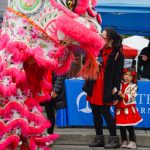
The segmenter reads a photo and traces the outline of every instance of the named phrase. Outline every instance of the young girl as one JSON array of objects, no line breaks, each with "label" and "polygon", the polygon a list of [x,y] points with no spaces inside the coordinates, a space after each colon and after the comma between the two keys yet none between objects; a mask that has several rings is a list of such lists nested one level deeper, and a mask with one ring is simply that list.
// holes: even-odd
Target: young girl
[{"label": "young girl", "polygon": [[[137,90],[136,79],[136,73],[133,68],[125,68],[123,71],[123,81],[121,84],[121,90],[118,94],[122,97],[122,99],[116,106],[116,125],[120,126],[120,131],[122,140],[122,144],[121,147],[124,148],[128,148],[132,149],[136,148],[136,141],[134,129],[134,125],[137,125],[140,121],[141,123],[142,119],[140,115],[137,110],[136,105],[136,94]],[[126,130],[129,132],[129,142],[128,140]]]}]

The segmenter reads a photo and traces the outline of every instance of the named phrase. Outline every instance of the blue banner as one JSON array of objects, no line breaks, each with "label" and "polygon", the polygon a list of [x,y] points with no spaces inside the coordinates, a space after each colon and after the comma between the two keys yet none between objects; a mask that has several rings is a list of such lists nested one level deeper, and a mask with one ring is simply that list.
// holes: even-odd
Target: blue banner
[{"label": "blue banner", "polygon": [[82,86],[84,82],[83,80],[66,80],[65,82],[66,90],[67,108],[67,114],[68,126],[79,126],[84,125],[93,126],[93,120],[90,107],[89,108],[89,103],[85,100],[86,96],[86,93],[82,91]]},{"label": "blue banner", "polygon": [[143,119],[143,120],[139,125],[138,123],[137,127],[150,128],[150,81],[139,81],[138,84],[138,90],[137,99],[136,103],[137,101],[137,106],[138,110],[141,115]]},{"label": "blue banner", "polygon": [[[66,126],[93,126],[93,121],[92,112],[88,102],[86,100],[86,93],[82,91],[82,86],[84,82],[84,80],[68,79],[70,80],[65,80],[66,92],[67,108],[65,113],[64,114],[64,110],[60,110],[63,112],[62,115],[59,110],[59,117],[58,114],[56,119],[58,123],[59,124],[56,123],[57,126],[60,126],[66,124]],[[143,119],[143,121],[135,127],[147,128],[150,128],[150,120],[149,122],[150,116],[150,82],[148,81],[139,81],[138,84],[137,104],[137,107]],[[60,123],[62,117],[66,118],[66,122],[64,123],[65,122]],[[113,108],[111,108],[112,114],[113,112]],[[104,122],[104,126],[106,125]]]}]

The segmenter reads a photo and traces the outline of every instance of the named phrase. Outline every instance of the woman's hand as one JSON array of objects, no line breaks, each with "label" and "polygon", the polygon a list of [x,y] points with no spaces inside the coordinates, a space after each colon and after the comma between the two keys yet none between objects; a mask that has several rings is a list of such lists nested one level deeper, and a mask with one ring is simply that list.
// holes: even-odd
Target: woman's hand
[{"label": "woman's hand", "polygon": [[56,98],[58,96],[53,90],[51,93],[51,98]]},{"label": "woman's hand", "polygon": [[116,87],[114,87],[114,89],[112,91],[112,95],[113,95],[118,91]]},{"label": "woman's hand", "polygon": [[125,94],[124,94],[120,91],[119,90],[118,95],[121,96],[123,98],[125,98]]},{"label": "woman's hand", "polygon": [[147,61],[147,59],[148,59],[146,55],[141,55],[143,61]]}]

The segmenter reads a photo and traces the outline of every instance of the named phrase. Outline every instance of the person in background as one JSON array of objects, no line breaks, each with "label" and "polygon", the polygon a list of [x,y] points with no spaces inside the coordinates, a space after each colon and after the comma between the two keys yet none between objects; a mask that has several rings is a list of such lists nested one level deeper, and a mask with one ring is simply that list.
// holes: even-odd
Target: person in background
[{"label": "person in background", "polygon": [[52,76],[52,80],[53,86],[52,90],[50,94],[51,96],[51,100],[47,101],[43,103],[42,102],[42,106],[44,106],[46,114],[48,119],[51,123],[51,127],[49,127],[47,131],[49,135],[50,134],[53,134],[55,123],[55,110],[62,109],[66,107],[65,91],[65,87],[64,82],[66,76],[64,75],[58,75],[56,76],[53,72]]},{"label": "person in background", "polygon": [[0,30],[2,26],[3,19],[4,18],[0,17]]},{"label": "person in background", "polygon": [[[122,52],[122,38],[114,29],[110,28],[106,28],[102,33],[102,37],[105,41],[105,45],[103,49],[100,51],[100,55],[97,59],[97,63],[99,63],[100,68],[98,76],[96,80],[86,80],[84,86],[83,84],[83,89],[87,94],[87,98],[85,98],[89,101],[92,111],[94,123],[94,127],[96,132],[96,135],[93,141],[89,146],[92,147],[103,147],[108,149],[121,147],[120,146],[119,141],[119,139],[116,133],[116,125],[115,120],[110,111],[110,107],[114,104],[115,105],[121,97],[118,95],[118,91],[120,91],[120,86],[123,68],[124,62],[124,56]],[[104,117],[110,133],[109,142],[108,144],[105,144],[103,132],[103,120],[102,116]],[[113,96],[113,91],[117,91],[116,92]]]},{"label": "person in background", "polygon": [[[118,94],[122,97],[122,99],[116,106],[115,117],[116,115],[116,125],[120,126],[120,132],[122,140],[122,144],[121,147],[124,148],[135,149],[136,147],[136,139],[134,129],[134,125],[136,125],[142,121],[142,119],[136,107],[136,95],[137,91],[136,78],[136,73],[134,68],[125,68],[123,72],[123,80],[121,84],[121,89]],[[127,137],[126,129],[129,133],[129,140]]]},{"label": "person in background", "polygon": [[149,39],[149,43],[147,47],[143,48],[138,58],[138,78],[140,79],[141,78],[145,78],[150,80],[150,41]]}]

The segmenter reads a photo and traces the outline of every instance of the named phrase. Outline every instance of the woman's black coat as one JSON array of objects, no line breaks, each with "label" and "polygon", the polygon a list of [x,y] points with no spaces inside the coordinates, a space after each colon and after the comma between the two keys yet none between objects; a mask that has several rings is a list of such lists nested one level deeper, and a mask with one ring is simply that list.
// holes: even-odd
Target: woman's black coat
[{"label": "woman's black coat", "polygon": [[[123,56],[122,52],[118,52],[112,51],[108,57],[106,64],[106,68],[104,74],[104,87],[103,100],[105,103],[110,102],[117,100],[119,100],[122,98],[118,95],[118,91],[120,91],[120,85],[122,77],[123,68],[124,64],[124,54]],[[84,82],[85,83],[83,87],[83,91],[87,92],[91,97],[94,85],[95,82],[88,80]],[[114,88],[118,90],[117,91],[114,95],[112,95],[112,91]]]},{"label": "woman's black coat", "polygon": [[[113,51],[109,56],[106,63],[106,68],[104,74],[104,90],[103,101],[106,102],[111,102],[116,100],[120,100],[121,98],[118,94],[118,93],[120,90],[120,85],[122,77],[124,62],[124,56],[121,51],[117,53]],[[117,89],[117,92],[113,95],[112,96],[112,91],[113,89]]]}]

